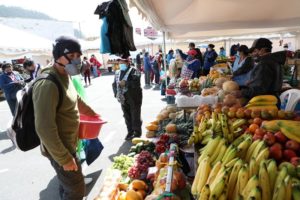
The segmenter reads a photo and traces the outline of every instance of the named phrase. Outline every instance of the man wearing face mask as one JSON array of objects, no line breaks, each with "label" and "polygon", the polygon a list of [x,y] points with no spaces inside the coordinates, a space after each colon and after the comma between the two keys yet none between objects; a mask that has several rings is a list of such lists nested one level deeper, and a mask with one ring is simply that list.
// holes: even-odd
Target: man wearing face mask
[{"label": "man wearing face mask", "polygon": [[286,59],[285,54],[277,53],[271,54],[272,48],[272,42],[268,39],[264,38],[260,38],[255,40],[252,46],[253,50],[254,49],[252,54],[256,59],[257,63],[253,69],[250,77],[250,81],[248,82],[247,86],[240,91],[240,95],[248,100],[256,96],[261,95],[273,95],[277,97],[280,103],[279,96],[282,85],[283,75],[281,65],[284,64]]},{"label": "man wearing face mask", "polygon": [[140,137],[142,133],[141,127],[142,123],[141,118],[142,94],[142,90],[140,84],[140,72],[134,68],[130,66],[128,60],[120,60],[120,70],[116,72],[115,78],[112,86],[113,86],[114,95],[121,104],[121,105],[127,128],[127,135],[125,140],[130,140],[134,137]]},{"label": "man wearing face mask", "polygon": [[15,113],[15,108],[17,100],[16,97],[16,93],[23,88],[24,84],[24,82],[25,81],[21,80],[21,77],[14,73],[12,69],[13,69],[12,65],[8,63],[2,65],[2,71],[3,73],[4,74],[0,75],[0,89],[1,87],[3,91],[11,112],[14,117]]},{"label": "man wearing face mask", "polygon": [[207,74],[209,74],[210,69],[214,64],[215,66],[215,61],[218,56],[218,55],[214,49],[215,46],[213,44],[209,44],[208,47],[208,49],[206,53],[205,52],[204,60],[203,73],[206,77]]},{"label": "man wearing face mask", "polygon": [[[63,94],[60,94],[58,88],[54,82],[46,79],[40,80],[36,82],[33,88],[33,100],[35,120],[35,125],[36,131],[41,141],[41,148],[42,154],[46,156],[55,170],[59,181],[59,190],[61,199],[66,200],[82,200],[85,194],[85,185],[80,163],[76,156],[76,148],[78,140],[79,117],[79,113],[90,116],[98,116],[78,95],[71,81],[70,76],[76,75],[80,73],[81,63],[80,57],[82,53],[80,45],[75,39],[62,36],[57,39],[53,49],[54,64],[42,70],[42,74],[50,74],[54,76],[62,86]],[[60,97],[62,95],[62,102],[61,107],[57,108]]]}]

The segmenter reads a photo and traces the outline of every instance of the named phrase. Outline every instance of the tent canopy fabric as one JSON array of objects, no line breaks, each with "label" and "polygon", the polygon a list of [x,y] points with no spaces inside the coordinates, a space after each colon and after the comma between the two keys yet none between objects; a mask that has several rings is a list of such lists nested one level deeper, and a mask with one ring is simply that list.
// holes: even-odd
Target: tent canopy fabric
[{"label": "tent canopy fabric", "polygon": [[138,10],[155,28],[169,33],[171,38],[203,38],[219,36],[248,34],[255,33],[278,32],[293,29],[299,30],[300,24],[300,0],[287,0],[283,1],[265,0],[240,1],[232,0],[159,0],[130,0],[130,6],[135,6]]},{"label": "tent canopy fabric", "polygon": [[32,34],[21,30],[16,29],[0,24],[0,48],[1,50],[18,51],[36,51],[34,52],[41,51],[50,51],[52,48],[52,42],[49,40]]}]

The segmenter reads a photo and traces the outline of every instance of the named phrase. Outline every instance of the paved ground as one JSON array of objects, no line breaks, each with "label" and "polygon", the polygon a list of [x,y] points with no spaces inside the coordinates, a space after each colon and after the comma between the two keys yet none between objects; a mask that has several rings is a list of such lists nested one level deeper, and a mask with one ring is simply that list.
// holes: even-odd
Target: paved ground
[{"label": "paved ground", "polygon": [[[4,131],[11,118],[11,115],[6,101],[1,101],[0,104],[0,199],[3,200],[58,200],[58,186],[56,177],[53,169],[50,165],[49,161],[40,154],[39,148],[26,152],[22,152],[14,148],[11,142],[6,136]],[[116,155],[123,153],[127,153],[131,144],[123,139],[126,134],[126,129],[120,105],[113,97],[111,84],[113,80],[113,75],[106,75],[92,80],[92,85],[87,88],[87,102],[99,113],[109,122],[103,128],[99,137],[105,147],[99,158],[91,165],[86,168],[84,172],[88,177],[92,177],[94,181],[87,187],[87,199],[93,199],[98,193],[107,169],[111,166],[112,158]],[[149,90],[143,90],[144,99],[143,97],[142,116],[144,122],[148,122],[154,118],[165,104],[165,102],[161,101],[160,91]]]}]

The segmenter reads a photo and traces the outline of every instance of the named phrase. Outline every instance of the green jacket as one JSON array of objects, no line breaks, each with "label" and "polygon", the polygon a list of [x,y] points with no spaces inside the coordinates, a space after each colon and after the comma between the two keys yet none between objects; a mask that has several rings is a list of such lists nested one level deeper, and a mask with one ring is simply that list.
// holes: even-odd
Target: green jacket
[{"label": "green jacket", "polygon": [[57,109],[59,98],[58,88],[51,80],[43,80],[39,81],[34,85],[33,92],[33,99],[35,119],[35,125],[36,131],[41,141],[41,146],[42,154],[48,157],[52,157],[61,166],[71,161],[73,157],[72,154],[76,153],[76,148],[78,139],[79,117],[79,113],[92,116],[96,114],[88,105],[84,103],[78,95],[69,76],[60,75],[54,67],[48,67],[43,70],[42,73],[51,73],[58,79],[62,86],[64,92],[62,104],[58,110]]}]

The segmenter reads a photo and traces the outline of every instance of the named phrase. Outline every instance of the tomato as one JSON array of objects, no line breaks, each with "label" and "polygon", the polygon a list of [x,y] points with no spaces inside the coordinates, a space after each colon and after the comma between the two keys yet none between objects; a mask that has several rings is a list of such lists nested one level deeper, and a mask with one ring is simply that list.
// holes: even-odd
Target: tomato
[{"label": "tomato", "polygon": [[254,118],[253,123],[259,125],[259,127],[262,123],[262,119],[257,117],[258,118]]},{"label": "tomato", "polygon": [[258,129],[260,127],[256,124],[251,124],[249,127],[249,131],[253,133],[257,130],[255,129]]}]

